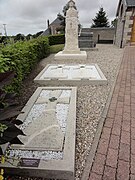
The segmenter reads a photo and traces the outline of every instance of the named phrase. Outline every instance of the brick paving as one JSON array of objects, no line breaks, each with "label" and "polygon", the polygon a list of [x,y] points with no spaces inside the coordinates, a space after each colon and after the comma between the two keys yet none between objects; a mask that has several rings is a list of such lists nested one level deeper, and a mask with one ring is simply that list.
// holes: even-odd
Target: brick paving
[{"label": "brick paving", "polygon": [[122,62],[116,83],[108,112],[103,128],[101,136],[99,142],[95,157],[90,173],[89,180],[135,180],[135,47],[126,47],[124,51]]}]

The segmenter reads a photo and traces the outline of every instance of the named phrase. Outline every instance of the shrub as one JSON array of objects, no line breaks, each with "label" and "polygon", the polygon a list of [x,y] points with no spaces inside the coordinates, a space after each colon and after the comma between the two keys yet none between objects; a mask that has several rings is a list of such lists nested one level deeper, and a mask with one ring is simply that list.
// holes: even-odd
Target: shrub
[{"label": "shrub", "polygon": [[[8,69],[8,64],[10,68],[10,70],[15,72],[16,76],[12,84],[13,85],[8,86],[8,91],[18,91],[23,80],[26,76],[31,70],[38,61],[43,58],[47,56],[50,52],[50,48],[49,44],[48,39],[47,37],[38,37],[40,38],[29,40],[31,41],[20,42],[14,43],[16,44],[6,46],[6,47],[1,50],[2,54],[0,57],[0,61],[1,65],[2,63],[6,64],[6,66],[7,71]],[[3,71],[5,71],[4,69],[4,65],[3,67]],[[6,59],[8,60],[7,63],[6,63]],[[2,72],[2,69],[1,70]]]},{"label": "shrub", "polygon": [[0,73],[4,73],[5,72],[10,71],[11,65],[15,64],[14,63],[10,61],[12,60],[9,58],[4,58],[4,57],[1,53],[0,55]]},{"label": "shrub", "polygon": [[59,45],[54,45],[50,46],[50,53],[58,53],[58,52],[63,50],[64,46],[64,44],[57,44]]},{"label": "shrub", "polygon": [[65,35],[63,34],[59,35],[56,35],[48,36],[49,42],[50,47],[52,45],[61,44],[65,44]]}]

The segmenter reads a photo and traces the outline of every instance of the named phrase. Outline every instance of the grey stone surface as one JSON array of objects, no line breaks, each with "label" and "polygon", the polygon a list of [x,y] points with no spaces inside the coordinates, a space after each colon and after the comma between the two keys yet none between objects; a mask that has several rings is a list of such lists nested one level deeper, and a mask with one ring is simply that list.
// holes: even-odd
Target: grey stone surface
[{"label": "grey stone surface", "polygon": [[[43,103],[47,104],[45,110],[39,117],[39,118],[30,123],[29,125],[24,128],[24,132],[30,134],[25,137],[19,137],[24,143],[24,152],[27,148],[27,144],[29,146],[28,149],[30,148],[33,152],[36,146],[39,150],[44,149],[50,150],[55,152],[60,151],[64,153],[62,159],[52,159],[47,161],[40,159],[39,168],[25,167],[17,167],[19,160],[13,162],[11,156],[8,164],[8,162],[1,166],[6,167],[6,173],[18,175],[25,175],[39,177],[49,178],[68,179],[74,180],[75,150],[75,146],[76,124],[76,93],[77,89],[74,87],[56,87],[52,88],[42,87],[37,89],[26,105],[22,111],[22,116],[18,115],[18,119],[25,121],[30,111],[34,105],[43,104]],[[69,107],[67,116],[66,129],[65,135],[61,129],[61,128],[56,119],[55,112],[56,114],[56,104],[62,104],[69,104]],[[42,98],[41,93],[42,95],[44,90],[53,92],[49,94],[50,99],[46,94],[47,98]],[[63,95],[65,90],[71,90],[70,99],[68,96],[70,95]],[[14,145],[10,148],[18,148],[19,152],[21,148],[19,145],[18,147]]]},{"label": "grey stone surface", "polygon": [[[63,64],[59,65],[54,64],[50,65],[47,65],[41,72],[34,80],[37,83],[45,85],[63,85],[63,84],[75,86],[93,84],[98,84],[98,85],[107,83],[107,80],[100,69],[96,64],[83,64],[75,65],[71,64],[67,65]],[[58,67],[62,66],[61,67],[61,68]]]},{"label": "grey stone surface", "polygon": [[64,140],[64,136],[62,132],[56,119],[56,107],[57,103],[61,103],[65,104],[65,103],[69,104],[70,102],[69,98],[62,98],[62,100],[59,96],[61,95],[62,91],[52,91],[51,96],[55,98],[52,102],[51,99],[48,98],[38,97],[37,102],[36,100],[35,104],[46,104],[46,107],[42,114],[32,123],[27,127],[24,130],[24,134],[25,132],[26,136],[20,136],[19,138],[24,145],[16,146],[18,145],[13,145],[12,147],[20,149],[37,150],[54,150],[61,151],[63,147]]},{"label": "grey stone surface", "polygon": [[56,59],[54,60],[86,60],[87,59],[87,55],[86,51],[80,51],[80,53],[78,54],[74,52],[74,53],[63,54],[63,53],[61,50],[60,52],[56,54],[54,58]]}]

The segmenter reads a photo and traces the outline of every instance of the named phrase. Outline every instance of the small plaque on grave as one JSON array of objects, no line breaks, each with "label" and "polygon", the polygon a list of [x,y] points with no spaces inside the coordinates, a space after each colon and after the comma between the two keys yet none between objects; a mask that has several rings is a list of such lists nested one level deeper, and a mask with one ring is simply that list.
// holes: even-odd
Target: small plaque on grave
[{"label": "small plaque on grave", "polygon": [[38,167],[40,162],[40,159],[34,159],[22,158],[19,164],[19,166],[24,167]]}]

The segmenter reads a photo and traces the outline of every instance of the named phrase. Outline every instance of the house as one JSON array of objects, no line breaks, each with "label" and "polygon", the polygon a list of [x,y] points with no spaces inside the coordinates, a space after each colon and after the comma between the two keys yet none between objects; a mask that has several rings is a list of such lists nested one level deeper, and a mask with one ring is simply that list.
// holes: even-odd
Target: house
[{"label": "house", "polygon": [[117,13],[116,15],[118,20],[117,23],[117,27],[115,37],[115,44],[121,48],[127,45],[130,45],[135,44],[135,0],[119,0],[118,8],[117,9]]},{"label": "house", "polygon": [[48,19],[48,22],[47,20],[48,27],[43,33],[42,35],[45,36],[58,34],[59,33],[59,29],[62,28],[61,21],[58,17],[50,24]]}]

